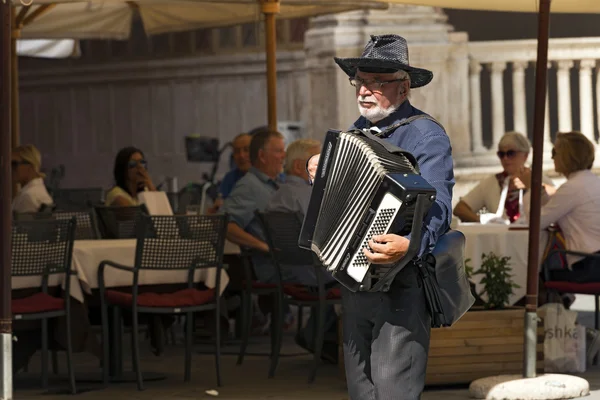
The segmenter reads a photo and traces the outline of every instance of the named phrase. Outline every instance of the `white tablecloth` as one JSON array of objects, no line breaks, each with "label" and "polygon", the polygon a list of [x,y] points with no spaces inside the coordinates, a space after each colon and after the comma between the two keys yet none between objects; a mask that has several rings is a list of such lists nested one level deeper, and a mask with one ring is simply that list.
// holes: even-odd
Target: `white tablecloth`
[{"label": "white tablecloth", "polygon": [[[493,251],[498,256],[509,256],[512,270],[512,281],[521,287],[513,289],[513,294],[510,298],[510,304],[512,305],[526,295],[529,230],[509,230],[509,226],[505,225],[495,225],[491,224],[487,225],[475,224],[459,224],[456,229],[464,234],[466,238],[465,258],[470,258],[474,272],[480,268],[482,260],[482,255]],[[475,275],[471,279],[475,284],[478,294],[485,288],[480,282],[483,275]],[[547,233],[542,232],[540,243],[540,264],[547,238]]]},{"label": "white tablecloth", "polygon": [[[100,263],[105,260],[109,260],[119,264],[133,267],[135,255],[136,239],[126,240],[77,240],[74,244],[72,263],[72,269],[77,273],[71,277],[71,286],[70,290],[71,296],[82,302],[84,298],[84,292],[89,293],[98,287],[97,271]],[[180,283],[187,281],[187,271],[183,270],[173,271],[164,270],[150,271],[144,270],[139,273],[139,285]],[[131,286],[132,282],[132,273],[108,267],[105,271],[105,287]],[[196,271],[195,281],[204,283],[207,287],[212,288],[216,283],[216,267]],[[40,277],[12,277],[12,289],[39,287],[41,283]],[[49,279],[49,286],[64,285],[64,276],[55,275]],[[223,253],[228,254],[239,254],[239,248],[227,241]],[[228,274],[223,269],[220,284],[222,292],[229,282]]]}]

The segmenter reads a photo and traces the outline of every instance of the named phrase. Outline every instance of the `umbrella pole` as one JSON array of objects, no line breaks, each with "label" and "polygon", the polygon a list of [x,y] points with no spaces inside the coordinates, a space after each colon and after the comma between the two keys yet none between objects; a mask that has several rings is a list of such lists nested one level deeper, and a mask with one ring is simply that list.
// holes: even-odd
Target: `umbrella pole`
[{"label": "umbrella pole", "polygon": [[531,187],[531,205],[529,219],[529,245],[525,326],[524,357],[524,377],[531,378],[536,376],[537,346],[537,313],[539,276],[538,272],[539,258],[540,224],[542,185],[542,169],[544,134],[545,106],[547,82],[547,72],[550,8],[551,0],[540,0],[538,23],[538,40],[536,74],[533,133],[533,157]]},{"label": "umbrella pole", "polygon": [[261,0],[261,10],[265,17],[265,32],[266,54],[267,82],[268,121],[269,130],[277,130],[277,83],[276,60],[276,23],[275,14],[279,13],[280,9],[280,5],[279,0]]},{"label": "umbrella pole", "polygon": [[17,25],[18,24],[16,12],[16,8],[12,7],[12,16],[13,26],[11,40],[11,94],[12,108],[11,121],[12,125],[11,130],[11,146],[13,148],[19,145],[19,81],[18,66],[17,45],[17,41],[20,35],[20,31]]},{"label": "umbrella pole", "polygon": [[11,303],[11,203],[12,199],[11,192],[11,170],[10,166],[11,152],[11,56],[11,37],[12,23],[10,2],[0,1],[0,104],[0,252],[1,256],[0,261],[0,345],[1,369],[0,398],[8,400],[13,399],[12,386],[12,326]]}]

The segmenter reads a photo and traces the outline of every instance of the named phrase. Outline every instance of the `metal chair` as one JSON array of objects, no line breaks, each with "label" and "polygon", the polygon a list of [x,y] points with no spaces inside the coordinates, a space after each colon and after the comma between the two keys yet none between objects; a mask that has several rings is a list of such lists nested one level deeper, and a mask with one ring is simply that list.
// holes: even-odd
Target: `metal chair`
[{"label": "metal chair", "polygon": [[129,206],[125,207],[109,206],[94,206],[97,218],[99,232],[102,239],[131,239],[136,238],[136,224],[143,215],[147,214],[147,208],[143,205],[138,206]]},{"label": "metal chair", "polygon": [[94,240],[100,238],[96,215],[93,209],[89,209],[85,211],[56,211],[52,214],[55,219],[62,220],[75,218],[76,222],[75,236],[75,240]]},{"label": "metal chair", "polygon": [[96,205],[104,203],[104,189],[100,187],[91,187],[89,188],[73,188],[55,189],[52,194],[53,199],[57,210],[64,211],[80,211],[89,209]]},{"label": "metal chair", "polygon": [[[274,352],[272,356],[269,376],[273,376],[277,366],[282,343],[284,311],[284,302],[298,306],[299,310],[305,307],[309,307],[316,312],[316,321],[314,335],[314,364],[308,379],[309,383],[313,382],[316,376],[317,369],[321,362],[321,356],[324,339],[325,313],[326,306],[341,303],[341,291],[337,288],[325,290],[325,272],[324,268],[312,252],[302,249],[297,244],[303,221],[303,217],[300,213],[280,212],[271,212],[263,213],[257,212],[256,215],[262,226],[270,252],[280,282],[282,281],[281,274],[281,269],[286,267],[303,266],[313,266],[316,279],[316,286],[312,287],[303,285],[285,283],[280,286],[282,290],[279,295],[277,303],[278,313],[277,318],[273,318],[277,325],[273,331],[276,335],[275,340]],[[302,317],[300,310],[299,315],[299,324]]]},{"label": "metal chair", "polygon": [[96,215],[93,209],[90,209],[86,211],[55,211],[51,213],[49,212],[25,213],[14,213],[13,218],[20,221],[33,220],[55,219],[58,220],[69,220],[75,218],[76,223],[75,232],[75,240],[92,240],[100,238]]},{"label": "metal chair", "polygon": [[[67,220],[44,219],[38,220],[13,220],[12,237],[12,262],[11,269],[13,277],[41,276],[41,291],[26,298],[12,299],[12,312],[14,320],[41,320],[42,332],[42,388],[48,388],[48,320],[64,316],[66,320],[67,362],[71,393],[76,394],[76,388],[72,361],[70,293],[71,263],[75,230],[75,218]],[[51,296],[48,292],[48,280],[50,276],[60,274],[65,274],[64,293],[62,298]]]},{"label": "metal chair", "polygon": [[[242,298],[241,319],[241,331],[242,339],[238,356],[237,365],[242,365],[246,352],[252,327],[252,320],[253,310],[252,295],[263,296],[272,296],[276,304],[282,301],[283,295],[283,291],[279,274],[276,275],[276,283],[266,283],[260,282],[254,279],[251,262],[252,255],[258,251],[245,248],[241,248],[241,252],[240,256],[244,270],[244,276]],[[276,335],[271,335],[271,355],[274,354],[275,342]],[[270,369],[269,377],[274,377],[274,369]],[[272,331],[276,327],[271,323]]]},{"label": "metal chair", "polygon": [[[186,315],[185,346],[186,344],[184,381],[189,381],[191,377],[191,364],[193,316],[196,311],[216,310],[216,332],[215,357],[217,384],[221,387],[220,362],[220,282],[227,221],[228,215],[210,216],[141,216],[136,228],[137,241],[135,263],[134,267],[117,264],[108,260],[101,262],[98,271],[98,277],[102,315],[104,360],[108,360],[108,307],[118,310],[124,308],[131,311],[132,319],[132,349],[133,367],[137,376],[138,389],[143,391],[143,380],[139,362],[138,313]],[[187,271],[187,289],[168,294],[146,293],[138,293],[139,272],[144,270],[158,271],[163,270],[180,270]],[[133,282],[130,293],[106,289],[104,277],[106,268],[114,268],[131,272]],[[200,290],[194,282],[194,276],[198,269],[216,268],[216,287],[206,290]],[[106,385],[109,379],[108,363],[103,364],[103,380]]]}]

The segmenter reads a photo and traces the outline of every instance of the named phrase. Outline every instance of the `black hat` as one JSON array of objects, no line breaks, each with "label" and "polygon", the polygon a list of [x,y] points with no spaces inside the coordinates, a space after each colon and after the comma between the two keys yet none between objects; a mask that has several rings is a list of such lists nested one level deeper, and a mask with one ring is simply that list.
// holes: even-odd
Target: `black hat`
[{"label": "black hat", "polygon": [[402,37],[394,34],[387,34],[378,36],[372,35],[370,40],[367,44],[360,58],[340,58],[334,57],[335,61],[349,77],[354,77],[358,68],[363,72],[380,73],[393,73],[399,70],[404,70],[409,74],[411,81],[411,88],[418,88],[426,85],[433,79],[433,73],[428,70],[409,66],[408,48],[406,40]]}]

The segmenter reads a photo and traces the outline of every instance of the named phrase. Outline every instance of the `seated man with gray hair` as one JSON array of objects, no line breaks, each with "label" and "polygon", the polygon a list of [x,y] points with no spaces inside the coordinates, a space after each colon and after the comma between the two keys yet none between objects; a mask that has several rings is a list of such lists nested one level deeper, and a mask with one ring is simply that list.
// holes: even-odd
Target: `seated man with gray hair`
[{"label": "seated man with gray hair", "polygon": [[[278,191],[274,193],[267,205],[264,211],[288,212],[293,213],[297,212],[304,216],[306,212],[310,198],[312,187],[309,182],[309,178],[306,168],[306,163],[310,157],[320,152],[321,144],[319,141],[311,139],[298,139],[290,144],[287,149],[284,170],[286,177],[286,182],[280,185]],[[309,267],[285,267],[282,271],[282,278],[286,281],[291,281],[309,286],[316,286],[317,283],[313,268]]]},{"label": "seated man with gray hair", "polygon": [[[284,170],[286,177],[286,181],[273,196],[266,207],[266,211],[287,212],[293,213],[297,212],[304,216],[308,207],[312,189],[306,167],[307,161],[314,155],[319,153],[321,149],[321,142],[311,139],[298,139],[290,144],[287,149]],[[325,326],[326,335],[322,350],[322,358],[333,363],[337,362],[337,352],[338,348],[337,337],[337,316],[333,306],[329,305],[326,309]],[[308,265],[306,266],[283,267],[282,277],[307,286],[315,287],[317,283],[314,268]],[[298,331],[295,340],[297,344],[310,352],[314,352],[314,320],[312,312],[305,328]],[[337,282],[330,274],[326,272],[326,288]]]},{"label": "seated man with gray hair", "polygon": [[284,171],[286,175],[286,181],[272,197],[266,209],[268,211],[298,212],[304,215],[309,203],[312,187],[309,182],[309,178],[306,169],[306,162],[311,156],[320,152],[321,144],[319,141],[312,139],[298,139],[289,145],[286,152],[286,158],[284,166]]}]

